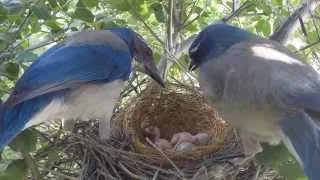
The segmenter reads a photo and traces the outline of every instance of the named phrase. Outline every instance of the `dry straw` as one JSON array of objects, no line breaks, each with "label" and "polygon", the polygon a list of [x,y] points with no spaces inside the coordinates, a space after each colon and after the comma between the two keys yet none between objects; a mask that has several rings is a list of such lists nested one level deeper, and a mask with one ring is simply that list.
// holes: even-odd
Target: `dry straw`
[{"label": "dry straw", "polygon": [[134,148],[137,153],[153,156],[163,157],[165,163],[169,163],[160,151],[149,144],[145,139],[144,134],[145,128],[149,126],[155,126],[159,127],[161,136],[169,141],[174,134],[180,132],[189,132],[193,134],[201,132],[207,133],[209,136],[209,141],[208,145],[198,146],[190,152],[182,152],[170,151],[164,152],[169,158],[177,163],[180,161],[189,160],[195,160],[201,158],[203,155],[213,153],[223,146],[224,140],[230,131],[226,124],[218,115],[218,114],[213,107],[206,103],[205,99],[201,96],[199,92],[187,86],[179,84],[175,84],[169,83],[165,89],[154,86],[151,86],[144,91],[141,96],[136,99],[121,112],[120,117],[122,128],[127,132],[132,135]]}]

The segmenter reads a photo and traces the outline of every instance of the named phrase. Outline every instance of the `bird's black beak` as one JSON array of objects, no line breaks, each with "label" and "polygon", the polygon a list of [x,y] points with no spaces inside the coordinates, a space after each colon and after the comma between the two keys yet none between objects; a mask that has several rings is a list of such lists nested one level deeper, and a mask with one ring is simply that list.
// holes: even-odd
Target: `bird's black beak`
[{"label": "bird's black beak", "polygon": [[146,74],[148,75],[160,85],[160,86],[165,87],[165,86],[164,82],[159,73],[154,62],[155,61],[149,61],[146,63],[144,63],[144,69]]}]

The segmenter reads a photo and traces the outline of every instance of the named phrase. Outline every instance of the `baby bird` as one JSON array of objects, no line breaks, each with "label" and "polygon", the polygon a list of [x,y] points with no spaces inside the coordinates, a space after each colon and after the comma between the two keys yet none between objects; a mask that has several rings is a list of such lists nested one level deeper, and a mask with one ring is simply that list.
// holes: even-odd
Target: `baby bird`
[{"label": "baby bird", "polygon": [[150,126],[146,128],[145,129],[145,138],[149,138],[154,144],[162,150],[167,151],[172,149],[173,148],[169,141],[163,138],[160,138],[160,129],[158,127],[154,126]]}]

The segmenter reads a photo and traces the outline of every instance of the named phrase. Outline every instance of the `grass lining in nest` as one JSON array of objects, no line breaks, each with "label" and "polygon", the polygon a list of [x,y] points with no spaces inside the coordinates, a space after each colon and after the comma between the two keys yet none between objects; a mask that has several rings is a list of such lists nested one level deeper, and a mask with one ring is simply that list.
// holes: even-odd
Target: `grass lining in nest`
[{"label": "grass lining in nest", "polygon": [[63,144],[69,144],[68,148],[64,150],[66,154],[72,154],[74,161],[78,160],[82,161],[82,167],[80,175],[81,180],[139,180],[148,180],[152,179],[161,180],[184,180],[213,179],[224,177],[234,177],[241,176],[241,180],[249,171],[253,171],[248,163],[240,165],[235,165],[227,161],[239,156],[239,143],[234,141],[236,139],[230,135],[224,147],[219,150],[214,154],[206,155],[204,158],[195,160],[186,160],[185,165],[179,164],[174,164],[170,167],[168,166],[164,167],[161,161],[163,157],[155,156],[150,156],[150,154],[142,154],[134,152],[131,136],[127,134],[119,127],[113,131],[113,138],[107,141],[100,141],[98,135],[98,126],[91,127],[88,122],[81,122],[81,124],[88,124],[81,127],[81,133],[73,133],[66,137]]},{"label": "grass lining in nest", "polygon": [[171,163],[163,157],[160,151],[154,147],[150,146],[151,143],[146,141],[144,135],[145,128],[149,126],[157,126],[160,130],[162,137],[168,140],[177,132],[189,132],[193,134],[200,133],[207,133],[209,136],[209,143],[206,145],[198,146],[194,149],[188,152],[184,152],[168,151],[164,152],[169,158],[177,163],[182,162],[185,160],[196,160],[207,154],[213,153],[223,146],[223,142],[230,132],[230,128],[226,124],[218,115],[214,108],[206,103],[205,99],[198,92],[187,86],[169,83],[164,90],[154,86],[150,86],[143,92],[141,96],[136,99],[120,113],[120,117],[122,128],[130,134],[132,135],[134,148],[137,153],[158,157],[165,164]]}]

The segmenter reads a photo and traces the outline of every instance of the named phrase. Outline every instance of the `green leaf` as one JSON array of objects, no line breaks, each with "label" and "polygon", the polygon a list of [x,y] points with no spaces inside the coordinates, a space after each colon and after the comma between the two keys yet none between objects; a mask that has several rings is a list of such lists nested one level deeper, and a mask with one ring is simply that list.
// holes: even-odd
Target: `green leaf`
[{"label": "green leaf", "polygon": [[281,7],[283,6],[283,0],[273,0],[271,1]]},{"label": "green leaf", "polygon": [[6,75],[9,79],[13,80],[17,79],[19,75],[20,69],[19,65],[16,63],[8,62],[10,63],[6,63],[4,66],[4,70],[6,74]]},{"label": "green leaf", "polygon": [[58,4],[56,0],[48,0],[50,7],[54,9],[54,8],[58,7]]},{"label": "green leaf", "polygon": [[263,152],[258,154],[256,157],[259,162],[268,167],[270,167],[279,171],[281,176],[291,180],[299,178],[304,177],[304,176],[299,164],[283,144],[276,146],[271,146],[266,144],[262,144],[263,148]]},{"label": "green leaf", "polygon": [[58,157],[59,155],[59,150],[57,149],[51,149],[48,153],[48,159],[46,165],[46,167],[50,169],[51,168],[55,165],[56,161],[60,158]]},{"label": "green leaf", "polygon": [[149,5],[146,3],[142,3],[144,4],[140,4],[139,7],[137,3],[137,6],[135,3],[134,8],[138,9],[136,11],[144,18],[146,19],[147,18],[151,15],[151,10],[150,12]]},{"label": "green leaf", "polygon": [[189,32],[194,32],[198,31],[198,25],[195,23],[191,23],[193,24],[189,24],[186,28],[186,30],[191,31]]},{"label": "green leaf", "polygon": [[261,33],[265,36],[269,36],[271,32],[271,23],[269,21],[262,19],[256,24],[256,31],[259,32],[263,32]]},{"label": "green leaf", "polygon": [[25,52],[18,53],[16,56],[16,60],[19,62],[31,62],[35,60],[38,56],[38,55],[32,52],[28,51],[23,51]]},{"label": "green leaf", "polygon": [[48,20],[44,22],[44,24],[50,27],[52,32],[55,33],[60,31],[61,30],[62,30],[55,20],[53,19],[49,20]]},{"label": "green leaf", "polygon": [[132,7],[128,1],[129,0],[109,0],[110,5],[114,8],[121,11],[129,11]]},{"label": "green leaf", "polygon": [[36,33],[40,31],[41,31],[41,25],[42,24],[38,23],[39,22],[35,20],[35,22],[34,20],[31,24],[31,31],[32,33]]},{"label": "green leaf", "polygon": [[[315,30],[310,32],[309,30],[308,35],[308,39],[310,42],[314,42],[318,40],[319,39],[319,35],[317,31],[318,30]],[[310,29],[309,27],[308,29]]]},{"label": "green leaf", "polygon": [[26,178],[27,174],[28,171],[27,166],[24,160],[23,159],[19,159],[17,160],[13,160],[8,166],[5,172],[0,174],[0,180],[10,180],[8,179],[17,180],[24,180]]},{"label": "green leaf", "polygon": [[48,8],[44,4],[40,4],[38,5],[37,5],[32,8],[33,12],[39,19],[43,19],[46,20],[51,18],[51,16]]},{"label": "green leaf", "polygon": [[154,3],[156,4],[153,4],[151,8],[153,9],[155,16],[158,22],[163,23],[165,23],[166,20],[165,11],[164,7],[159,3]]},{"label": "green leaf", "polygon": [[94,20],[94,16],[90,10],[86,8],[83,2],[81,1],[83,0],[79,0],[77,4],[76,10],[75,11],[73,15],[73,17],[87,22],[93,22]]},{"label": "green leaf", "polygon": [[256,2],[256,6],[264,11],[264,13],[269,15],[270,13],[271,15],[272,10],[271,6],[269,5],[271,4],[265,1],[261,1],[259,0],[257,1]]},{"label": "green leaf", "polygon": [[97,7],[98,6],[98,2],[100,1],[96,0],[83,0],[83,2],[85,5],[86,6],[89,8]]},{"label": "green leaf", "polygon": [[282,164],[280,168],[279,167],[279,172],[281,176],[285,177],[287,179],[294,180],[302,178],[305,178],[304,174],[300,167],[299,163],[295,161],[289,161],[287,162]]},{"label": "green leaf", "polygon": [[13,33],[5,32],[0,32],[0,41],[10,42],[13,41],[14,37],[14,34]]},{"label": "green leaf", "polygon": [[34,131],[31,129],[26,129],[13,140],[9,145],[10,148],[15,151],[19,152],[23,152],[27,153],[32,152],[36,150],[37,139],[39,135],[36,131]]},{"label": "green leaf", "polygon": [[285,161],[292,158],[292,156],[291,155],[283,144],[276,146],[271,146],[267,144],[262,144],[263,150],[263,152],[256,155],[257,160],[267,166],[271,167],[276,168],[280,167],[280,164]]},{"label": "green leaf", "polygon": [[0,4],[0,23],[1,23],[7,19],[8,10],[5,8]]}]

